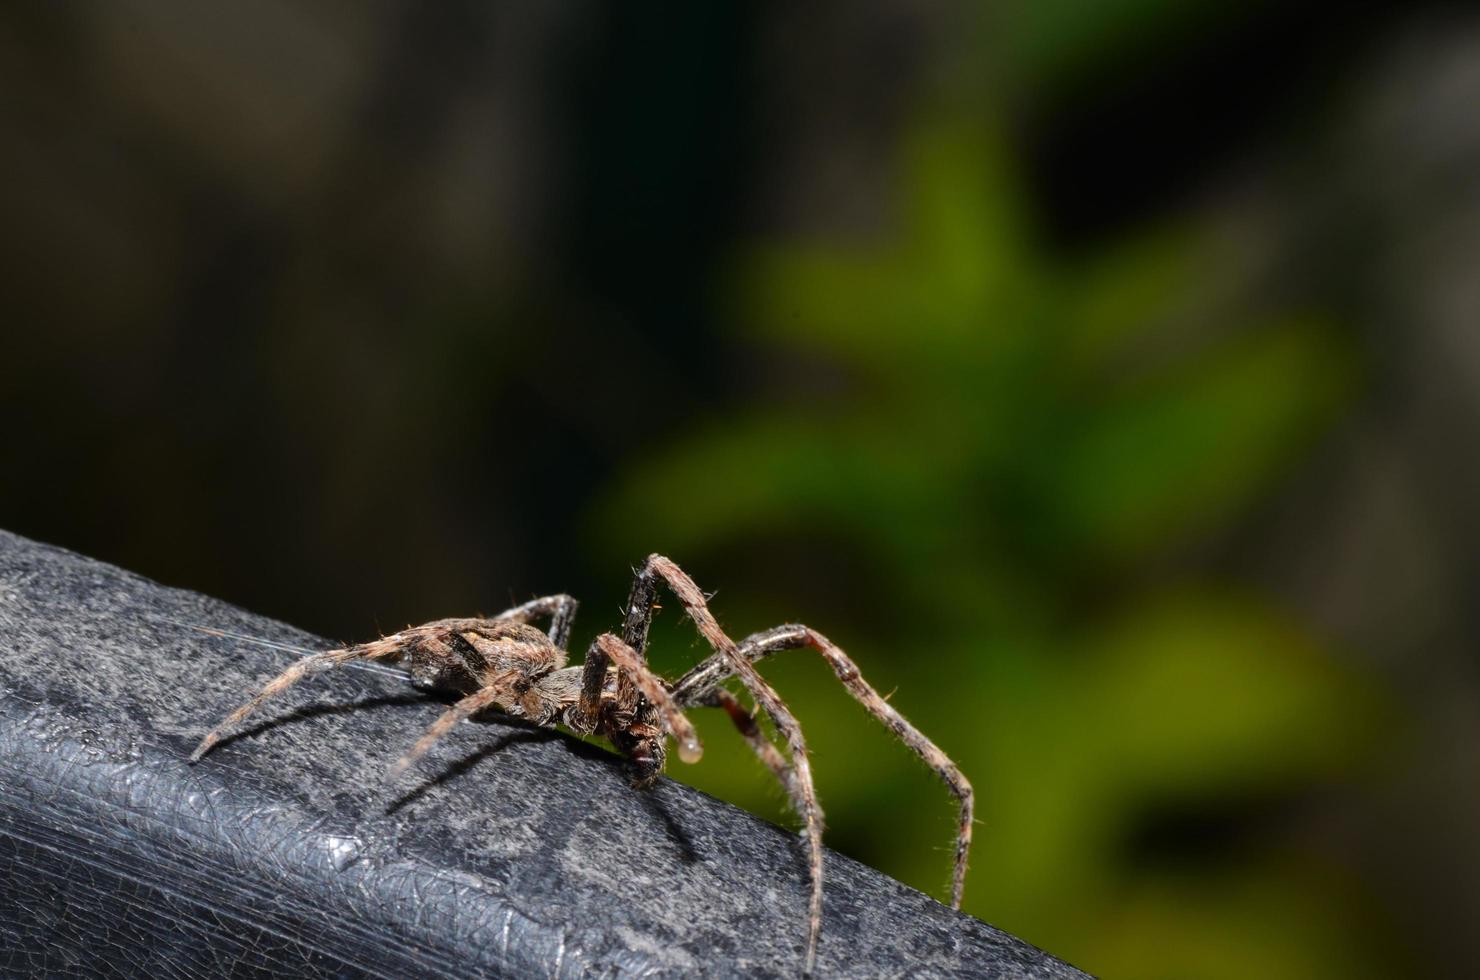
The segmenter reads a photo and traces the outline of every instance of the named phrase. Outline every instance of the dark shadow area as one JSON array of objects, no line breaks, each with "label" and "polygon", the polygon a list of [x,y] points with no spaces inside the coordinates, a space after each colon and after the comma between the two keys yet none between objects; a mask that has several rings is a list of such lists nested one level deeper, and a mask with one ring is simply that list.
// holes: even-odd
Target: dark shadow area
[{"label": "dark shadow area", "polygon": [[649,790],[631,789],[640,799],[643,806],[653,818],[654,822],[662,827],[671,841],[678,846],[680,861],[691,864],[700,859],[691,837],[684,828],[683,814],[672,812],[669,803],[660,797],[659,793]]},{"label": "dark shadow area", "polygon": [[1223,29],[1173,28],[1161,40],[1162,57],[1113,60],[1086,67],[1023,111],[1018,123],[1025,143],[1028,179],[1041,206],[1042,225],[1056,247],[1072,250],[1086,249],[1134,225],[1175,213],[1228,177],[1227,167],[1245,164],[1251,155],[1275,146],[1322,119],[1334,83],[1351,80],[1394,27],[1422,12],[1443,9],[1440,3],[1349,5],[1319,0],[1300,3],[1258,3],[1209,15]]},{"label": "dark shadow area", "polygon": [[[425,779],[401,795],[390,799],[383,810],[388,814],[393,813],[420,798],[430,790],[443,785],[471,771],[481,762],[513,745],[546,742],[562,738],[561,734],[551,730],[532,727],[530,730],[511,733],[500,737],[493,742],[451,763],[435,776]],[[387,787],[387,796],[394,792],[394,787]]]},{"label": "dark shadow area", "polygon": [[[316,703],[302,707],[281,715],[261,720],[250,727],[240,729],[221,738],[210,751],[214,753],[240,739],[256,737],[280,727],[320,718],[348,715],[362,711],[424,704],[428,699],[427,695],[403,695],[369,698],[342,704]],[[210,729],[207,725],[202,730],[202,735]]]}]

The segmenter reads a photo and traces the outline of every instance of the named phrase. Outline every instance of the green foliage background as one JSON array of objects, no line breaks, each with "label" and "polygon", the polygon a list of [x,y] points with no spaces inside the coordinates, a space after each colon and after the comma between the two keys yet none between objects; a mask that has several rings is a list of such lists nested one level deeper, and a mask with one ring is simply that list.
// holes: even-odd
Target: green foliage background
[{"label": "green foliage background", "polygon": [[[613,561],[655,546],[691,565],[703,583],[742,577],[715,602],[735,633],[804,618],[849,649],[878,688],[957,759],[980,791],[980,821],[965,909],[1108,977],[1352,977],[1376,975],[1382,954],[1363,933],[1361,899],[1337,867],[1323,867],[1288,841],[1262,839],[1209,859],[1173,860],[1137,846],[1137,835],[1163,811],[1242,809],[1352,778],[1381,703],[1374,690],[1268,599],[1211,578],[1177,556],[1238,524],[1349,403],[1359,376],[1352,350],[1318,312],[1220,310],[1218,249],[1191,227],[1168,227],[1075,263],[1055,262],[1034,247],[1007,150],[993,134],[945,116],[916,127],[902,153],[898,233],[865,249],[826,242],[770,244],[740,257],[727,298],[738,312],[737,332],[779,381],[759,383],[754,404],[694,422],[688,435],[634,467],[593,521]],[[835,845],[940,897],[948,871],[949,797],[845,696],[822,665],[776,661],[767,671],[802,708]],[[741,749],[711,729],[709,762],[675,775],[782,820],[780,800]],[[788,587],[805,580],[809,594],[834,594],[831,609],[796,608]],[[831,588],[810,578],[842,566],[848,580]]]}]

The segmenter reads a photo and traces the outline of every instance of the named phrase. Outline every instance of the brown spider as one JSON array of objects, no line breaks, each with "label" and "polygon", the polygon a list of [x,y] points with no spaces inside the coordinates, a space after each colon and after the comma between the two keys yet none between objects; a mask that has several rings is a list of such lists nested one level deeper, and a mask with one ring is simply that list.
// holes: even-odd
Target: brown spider
[{"label": "brown spider", "polygon": [[[952,891],[952,907],[960,907],[972,828],[973,789],[954,763],[867,684],[851,659],[818,632],[802,625],[783,625],[750,636],[738,645],[719,627],[697,585],[672,561],[655,553],[636,572],[621,637],[607,633],[596,638],[581,666],[566,667],[566,647],[577,602],[564,594],[536,599],[491,618],[455,618],[435,621],[370,642],[307,656],[289,667],[206,735],[191,757],[194,762],[212,748],[233,725],[307,675],[356,660],[407,661],[413,681],[464,693],[390,770],[399,776],[457,723],[491,707],[545,726],[560,724],[577,733],[603,735],[630,760],[636,787],[649,786],[664,769],[667,737],[674,737],[683,761],[697,762],[703,749],[683,709],[696,706],[723,707],[751,748],[782,784],[804,822],[808,846],[811,889],[804,973],[812,973],[821,928],[823,867],[822,812],[817,801],[805,741],[797,721],[775,690],[757,673],[754,662],[785,649],[812,648],[826,660],[848,692],[934,770],[960,802]],[[651,671],[643,659],[660,579],[678,598],[714,653],[672,685]],[[789,760],[762,732],[755,719],[722,684],[736,676],[787,741]],[[551,617],[548,635],[528,624],[541,615]]]}]

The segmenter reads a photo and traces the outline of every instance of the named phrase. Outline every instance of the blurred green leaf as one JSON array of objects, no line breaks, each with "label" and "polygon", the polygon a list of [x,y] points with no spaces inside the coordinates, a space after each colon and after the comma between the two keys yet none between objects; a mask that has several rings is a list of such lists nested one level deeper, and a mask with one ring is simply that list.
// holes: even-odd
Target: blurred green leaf
[{"label": "blurred green leaf", "polygon": [[1044,491],[1058,494],[1068,534],[1082,547],[1114,555],[1133,554],[1206,529],[1229,517],[1265,487],[1300,448],[1329,422],[1351,388],[1352,360],[1333,332],[1312,321],[1295,320],[1269,326],[1221,346],[1191,363],[1180,363],[1160,377],[1128,386],[1085,404],[1080,431],[1068,435],[1045,462]]},{"label": "blurred green leaf", "polygon": [[1315,773],[1338,770],[1351,763],[1375,709],[1374,693],[1363,689],[1301,630],[1256,604],[1213,595],[1158,595],[1149,607],[1130,611],[1089,636],[1072,692],[1064,694],[1075,710],[1099,716],[1098,771],[1109,776],[1116,794],[1201,794],[1222,785],[1309,779]]},{"label": "blurred green leaf", "polygon": [[[1036,250],[1003,143],[934,121],[909,146],[899,233],[882,243],[769,247],[741,261],[733,285],[746,334],[794,383],[755,393],[755,405],[709,421],[632,469],[595,516],[600,538],[614,555],[657,546],[681,558],[746,555],[774,583],[778,554],[800,554],[817,575],[847,563],[862,596],[841,621],[812,623],[849,649],[881,689],[901,688],[895,703],[956,758],[978,785],[982,820],[967,908],[1089,968],[1137,976],[1339,976],[1348,934],[1340,916],[1293,926],[1287,910],[1329,895],[1325,882],[1260,841],[1232,867],[1171,881],[1126,845],[1156,809],[1294,793],[1348,774],[1378,714],[1378,699],[1295,624],[1216,588],[1168,588],[1131,574],[1167,549],[1228,526],[1276,485],[1287,466],[1347,404],[1356,376],[1347,344],[1319,317],[1228,315],[1226,272],[1191,225],[1150,233],[1094,258],[1063,267]],[[832,817],[833,843],[926,888],[944,881],[950,822],[941,788],[850,701],[816,659],[798,655],[765,665],[814,735],[819,789]],[[733,753],[683,776],[774,817],[782,813],[776,791]],[[726,593],[726,614],[751,629],[768,625],[757,609],[804,615],[791,594]],[[801,553],[780,550],[793,537],[808,542]]]},{"label": "blurred green leaf", "polygon": [[1068,273],[1064,342],[1071,365],[1084,369],[1112,370],[1134,354],[1138,345],[1149,346],[1179,313],[1185,316],[1195,312],[1203,285],[1216,274],[1215,260],[1207,247],[1187,228],[1167,228],[1123,242]]},{"label": "blurred green leaf", "polygon": [[[1020,319],[1005,315],[1018,305],[1031,272],[1024,249],[1023,223],[1000,147],[979,133],[943,123],[924,127],[905,153],[907,168],[916,176],[905,202],[899,234],[888,244],[843,254],[830,245],[760,249],[742,264],[738,284],[745,326],[759,335],[783,336],[790,346],[823,350],[889,372],[903,355],[922,368],[942,357],[978,359],[991,345],[989,332],[1022,330]],[[981,311],[981,317],[962,317],[962,311]]]}]

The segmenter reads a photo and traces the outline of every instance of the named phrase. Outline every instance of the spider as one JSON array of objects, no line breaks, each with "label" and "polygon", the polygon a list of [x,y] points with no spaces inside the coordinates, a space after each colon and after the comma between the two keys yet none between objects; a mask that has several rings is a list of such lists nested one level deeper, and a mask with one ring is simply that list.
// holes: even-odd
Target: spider
[{"label": "spider", "polygon": [[[389,770],[397,778],[459,722],[493,706],[542,726],[561,725],[579,734],[605,736],[628,760],[635,788],[650,786],[665,768],[667,738],[672,737],[683,762],[698,762],[703,747],[683,709],[702,706],[723,708],[749,746],[783,786],[804,824],[811,884],[804,975],[813,971],[821,928],[823,887],[822,820],[803,732],[788,707],[756,670],[755,662],[788,649],[811,649],[824,657],[848,692],[938,774],[960,803],[952,883],[952,906],[960,907],[972,830],[973,790],[956,765],[866,682],[852,659],[820,633],[802,624],[783,625],[757,633],[736,644],[719,626],[695,582],[671,560],[655,553],[636,572],[620,637],[606,632],[593,642],[582,665],[566,667],[566,648],[577,601],[568,595],[542,596],[490,618],[453,618],[434,621],[369,642],[306,656],[286,669],[206,735],[190,757],[194,763],[220,741],[224,734],[263,704],[310,674],[359,660],[406,662],[414,682],[463,694]],[[644,656],[660,583],[677,597],[714,653],[672,684],[649,670]],[[763,733],[755,717],[722,684],[737,677],[788,744],[789,758]],[[549,617],[548,634],[530,624],[539,617]]]}]

